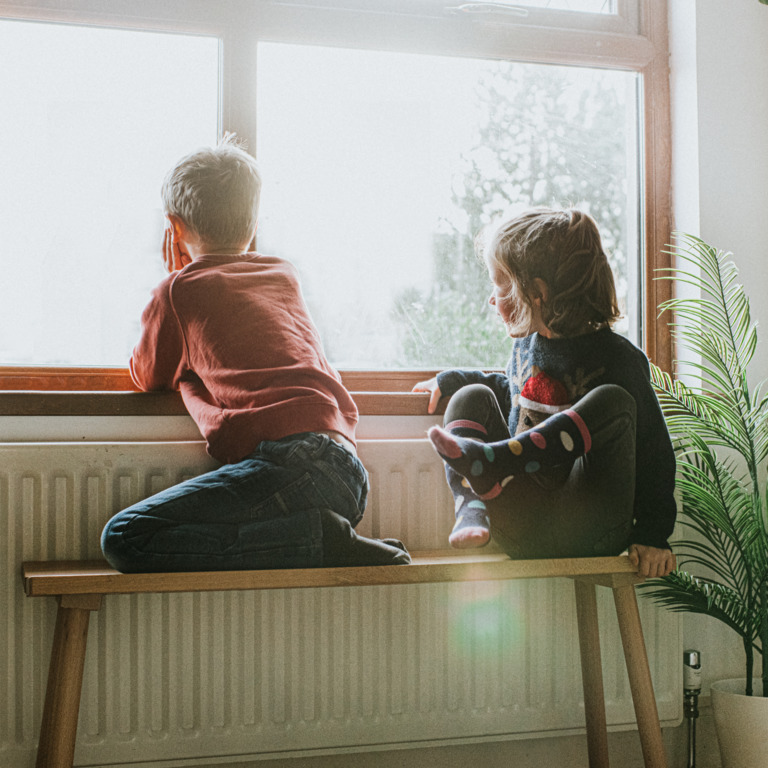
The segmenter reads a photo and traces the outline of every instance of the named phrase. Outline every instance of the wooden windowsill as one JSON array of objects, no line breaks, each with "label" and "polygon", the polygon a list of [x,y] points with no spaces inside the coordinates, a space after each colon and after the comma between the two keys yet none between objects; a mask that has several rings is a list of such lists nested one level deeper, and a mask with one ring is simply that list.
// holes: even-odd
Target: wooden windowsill
[{"label": "wooden windowsill", "polygon": [[[178,392],[138,392],[125,369],[51,368],[1,368],[0,373],[0,416],[185,416],[187,411]],[[352,394],[362,415],[384,415],[411,416],[427,414],[428,394],[411,394],[413,385],[434,375],[436,371],[401,371],[385,372],[354,371],[342,373],[342,380]]]},{"label": "wooden windowsill", "polygon": [[[183,416],[188,414],[180,395],[176,392],[71,391],[0,391],[0,416]],[[428,395],[399,392],[351,392],[361,415],[379,415],[408,416],[427,415]],[[441,407],[437,413],[444,412]]]}]

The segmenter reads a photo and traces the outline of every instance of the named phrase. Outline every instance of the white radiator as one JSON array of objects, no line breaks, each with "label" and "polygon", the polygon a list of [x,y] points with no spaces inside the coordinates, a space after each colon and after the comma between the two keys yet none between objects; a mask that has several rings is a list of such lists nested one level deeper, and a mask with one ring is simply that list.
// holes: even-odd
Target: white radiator
[{"label": "white radiator", "polygon": [[[81,766],[126,765],[164,760],[163,767],[315,753],[574,733],[583,728],[584,718],[572,582],[565,579],[520,582],[401,586],[246,593],[112,596],[92,615],[75,764]],[[99,538],[103,523],[121,507],[212,466],[200,443],[17,443],[0,445],[0,664],[0,765],[4,768],[33,767],[55,614],[54,600],[24,598],[19,571],[22,560],[100,557]],[[402,537],[412,549],[444,547],[454,513],[440,463],[424,440],[362,441],[359,454],[372,473],[373,490],[361,533]],[[640,603],[661,719],[668,724],[680,722],[680,619]],[[632,727],[634,716],[610,593],[599,589],[608,722],[617,727]]]}]

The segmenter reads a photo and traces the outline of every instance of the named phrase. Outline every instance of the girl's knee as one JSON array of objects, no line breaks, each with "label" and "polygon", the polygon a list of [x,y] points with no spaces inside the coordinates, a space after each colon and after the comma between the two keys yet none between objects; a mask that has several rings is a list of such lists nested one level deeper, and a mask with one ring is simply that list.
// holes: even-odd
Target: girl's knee
[{"label": "girl's knee", "polygon": [[452,395],[445,412],[444,423],[446,425],[458,419],[469,419],[480,420],[480,414],[484,418],[490,409],[500,409],[499,403],[494,392],[487,385],[475,383],[464,386]]},{"label": "girl's knee", "polygon": [[576,405],[585,407],[594,406],[603,410],[611,412],[625,412],[634,419],[636,415],[636,402],[630,393],[625,389],[618,385],[609,383],[596,387],[586,394]]}]

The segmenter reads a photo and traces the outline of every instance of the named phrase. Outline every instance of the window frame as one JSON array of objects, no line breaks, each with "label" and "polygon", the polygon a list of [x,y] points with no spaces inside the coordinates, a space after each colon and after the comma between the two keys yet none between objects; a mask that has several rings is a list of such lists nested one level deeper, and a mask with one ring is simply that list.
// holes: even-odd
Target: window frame
[{"label": "window frame", "polygon": [[[616,0],[616,14],[528,9],[524,17],[505,11],[486,13],[446,13],[444,9],[462,4],[455,0],[236,0],[222,9],[186,0],[30,0],[24,2],[0,0],[0,19],[64,23],[163,32],[211,35],[220,40],[219,135],[231,130],[256,147],[256,53],[259,42],[297,43],[441,55],[511,59],[516,61],[604,67],[640,73],[642,122],[639,127],[642,188],[638,227],[645,256],[641,279],[643,346],[649,357],[664,370],[672,370],[672,343],[667,323],[658,318],[657,306],[672,295],[671,282],[654,279],[656,272],[671,265],[665,249],[671,238],[671,137],[667,15],[667,0]],[[91,396],[79,399],[72,415],[102,412],[106,402],[95,404],[101,396],[117,407],[117,392],[124,395],[122,412],[155,414],[158,407],[143,395],[125,396],[136,391],[125,368],[6,367],[0,367],[0,391],[15,390],[12,400],[23,413],[38,413],[45,407],[40,395],[21,399],[20,392],[91,392]],[[340,371],[345,384],[354,393],[362,413],[401,415],[425,413],[426,395],[408,395],[413,383],[433,375],[434,371]],[[179,409],[180,397],[154,399],[174,413]],[[6,404],[0,411],[6,413],[12,402],[3,394]]]}]

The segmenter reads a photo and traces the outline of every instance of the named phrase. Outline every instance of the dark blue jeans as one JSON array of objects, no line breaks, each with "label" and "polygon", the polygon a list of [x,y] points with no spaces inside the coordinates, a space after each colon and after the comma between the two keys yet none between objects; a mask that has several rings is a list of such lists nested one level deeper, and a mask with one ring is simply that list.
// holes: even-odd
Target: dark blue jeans
[{"label": "dark blue jeans", "polygon": [[[577,557],[619,554],[626,548],[633,523],[634,507],[636,435],[636,406],[633,397],[618,385],[606,384],[591,390],[571,408],[579,414],[590,431],[592,442],[590,451],[574,461],[515,477],[497,498],[485,502],[494,540],[513,558]],[[492,390],[484,385],[474,384],[460,389],[450,400],[444,418],[446,424],[460,420],[474,421],[484,425],[487,430],[486,442],[496,442],[510,438],[507,421]],[[520,429],[528,429],[531,425],[522,424]]]},{"label": "dark blue jeans", "polygon": [[410,561],[400,542],[371,540],[358,536],[353,529],[363,517],[369,485],[368,475],[359,458],[324,434],[306,433],[263,443],[247,458],[176,485],[122,511],[108,522],[102,534],[102,549],[110,565],[123,572],[230,570],[403,563]]}]

